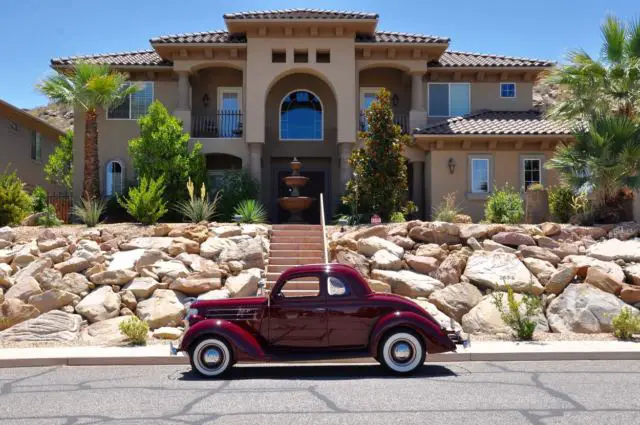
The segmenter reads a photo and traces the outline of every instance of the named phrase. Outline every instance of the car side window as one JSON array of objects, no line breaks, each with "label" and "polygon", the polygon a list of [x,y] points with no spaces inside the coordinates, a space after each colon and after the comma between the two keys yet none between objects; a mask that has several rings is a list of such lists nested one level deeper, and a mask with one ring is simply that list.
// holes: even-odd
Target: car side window
[{"label": "car side window", "polygon": [[315,297],[320,295],[320,278],[316,276],[304,276],[287,280],[280,289],[278,296],[285,298]]},{"label": "car side window", "polygon": [[350,296],[350,287],[348,283],[343,280],[339,278],[334,276],[330,276],[327,281],[328,283],[328,292],[329,296],[335,297],[344,296]]}]

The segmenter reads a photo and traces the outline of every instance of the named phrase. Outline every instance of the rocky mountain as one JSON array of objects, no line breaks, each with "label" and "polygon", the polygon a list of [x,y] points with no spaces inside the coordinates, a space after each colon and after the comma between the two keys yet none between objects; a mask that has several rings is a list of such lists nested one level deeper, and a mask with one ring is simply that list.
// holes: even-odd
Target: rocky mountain
[{"label": "rocky mountain", "polygon": [[26,109],[27,112],[35,116],[64,131],[66,131],[73,128],[74,118],[74,113],[73,108],[55,104],[49,104],[49,105],[37,107],[32,109]]}]

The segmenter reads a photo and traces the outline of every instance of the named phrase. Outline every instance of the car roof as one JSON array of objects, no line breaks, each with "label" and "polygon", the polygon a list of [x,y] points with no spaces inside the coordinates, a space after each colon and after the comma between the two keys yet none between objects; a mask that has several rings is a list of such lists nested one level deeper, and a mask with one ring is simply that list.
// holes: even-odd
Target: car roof
[{"label": "car roof", "polygon": [[368,286],[363,284],[363,279],[358,271],[351,266],[337,263],[322,263],[320,264],[312,264],[293,266],[282,273],[278,280],[285,280],[294,275],[301,273],[341,273],[346,275],[352,277],[351,281],[355,282],[356,280],[366,294],[372,292]]}]

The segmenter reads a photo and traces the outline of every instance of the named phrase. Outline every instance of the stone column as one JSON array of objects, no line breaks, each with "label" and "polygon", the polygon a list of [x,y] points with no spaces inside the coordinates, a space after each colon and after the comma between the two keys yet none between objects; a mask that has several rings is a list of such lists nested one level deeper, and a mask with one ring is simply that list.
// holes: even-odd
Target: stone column
[{"label": "stone column", "polygon": [[261,164],[262,160],[262,153],[263,143],[248,143],[249,151],[249,171],[252,177],[258,181],[261,185],[262,179],[262,168]]},{"label": "stone column", "polygon": [[352,151],[356,143],[338,143],[339,159],[339,168],[340,188],[342,193],[345,189],[346,183],[350,180],[352,172],[351,167],[348,162]]},{"label": "stone column", "polygon": [[189,71],[178,71],[177,73],[179,77],[178,82],[178,105],[173,114],[183,122],[183,129],[186,133],[191,131],[191,106],[189,96],[190,92]]},{"label": "stone column", "polygon": [[420,71],[411,73],[412,81],[411,96],[410,124],[411,129],[425,127],[427,120],[425,109],[424,94],[424,86],[423,81],[424,71]]},{"label": "stone column", "polygon": [[413,183],[412,181],[413,190],[411,194],[411,200],[417,205],[419,209],[418,216],[422,218],[426,217],[424,197],[424,179],[425,161],[414,161],[410,163],[412,167],[413,175]]}]

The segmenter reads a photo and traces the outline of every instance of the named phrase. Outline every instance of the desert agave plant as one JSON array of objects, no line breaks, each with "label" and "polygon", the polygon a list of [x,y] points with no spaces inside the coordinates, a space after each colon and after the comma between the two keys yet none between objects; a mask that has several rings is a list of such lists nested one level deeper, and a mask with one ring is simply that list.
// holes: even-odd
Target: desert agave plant
[{"label": "desert agave plant", "polygon": [[104,212],[106,207],[106,203],[103,199],[86,197],[81,199],[81,203],[74,206],[71,213],[76,216],[81,221],[87,225],[87,227],[95,227],[100,221],[100,219]]},{"label": "desert agave plant", "polygon": [[261,223],[266,221],[267,215],[266,211],[263,205],[259,202],[253,199],[249,199],[242,201],[235,207],[234,214],[241,216],[241,222],[246,223]]},{"label": "desert agave plant", "polygon": [[200,197],[196,196],[195,191],[195,186],[189,177],[187,184],[187,190],[189,195],[189,199],[179,203],[175,210],[179,213],[187,220],[193,223],[210,220],[216,213],[217,208],[217,204],[221,196],[220,192],[216,193],[214,199],[210,202],[206,193],[206,188],[203,182],[200,191]]}]

